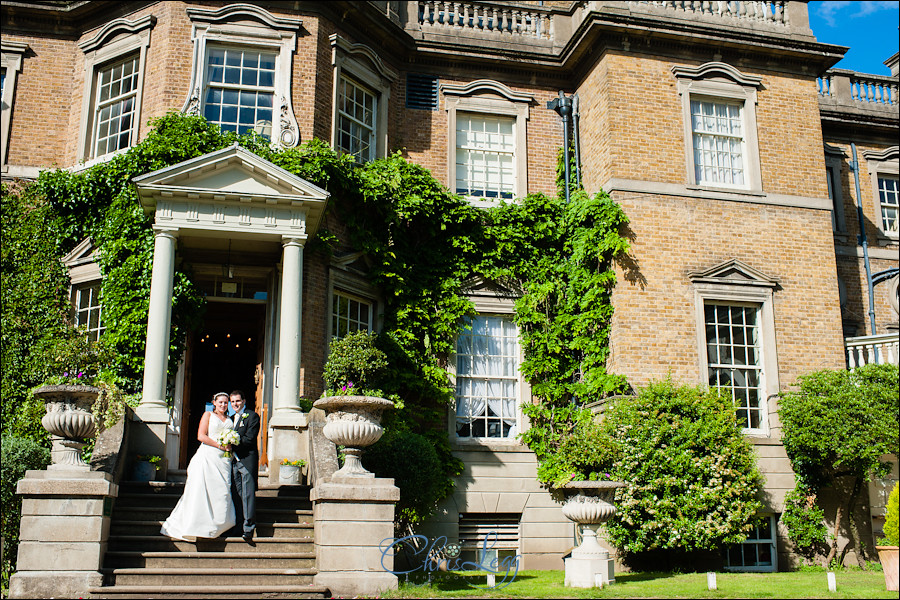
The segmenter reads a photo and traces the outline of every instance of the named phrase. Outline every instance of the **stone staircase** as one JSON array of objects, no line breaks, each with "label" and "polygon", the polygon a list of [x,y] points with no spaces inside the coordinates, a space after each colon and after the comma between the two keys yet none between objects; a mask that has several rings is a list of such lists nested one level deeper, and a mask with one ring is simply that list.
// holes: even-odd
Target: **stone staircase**
[{"label": "stone staircase", "polygon": [[178,599],[201,598],[329,598],[328,589],[313,584],[313,577],[317,573],[313,535],[313,519],[308,486],[270,486],[263,484],[257,494],[257,532],[252,544],[245,543],[240,536],[190,542],[173,540],[160,534],[161,524],[174,507],[183,492],[184,484],[179,482],[122,482],[112,515],[108,549],[104,561],[104,586],[89,590],[91,597],[111,599],[142,598]]}]

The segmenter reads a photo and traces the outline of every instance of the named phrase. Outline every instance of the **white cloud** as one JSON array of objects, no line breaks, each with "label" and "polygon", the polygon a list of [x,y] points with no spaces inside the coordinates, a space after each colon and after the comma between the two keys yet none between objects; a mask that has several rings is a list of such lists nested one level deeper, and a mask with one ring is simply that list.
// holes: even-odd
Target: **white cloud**
[{"label": "white cloud", "polygon": [[866,16],[884,10],[898,10],[900,3],[894,0],[883,0],[881,1],[869,0],[858,2],[844,0],[834,1],[828,1],[820,2],[816,8],[816,14],[824,20],[829,27],[836,27],[840,24],[840,20],[847,17],[854,18]]}]

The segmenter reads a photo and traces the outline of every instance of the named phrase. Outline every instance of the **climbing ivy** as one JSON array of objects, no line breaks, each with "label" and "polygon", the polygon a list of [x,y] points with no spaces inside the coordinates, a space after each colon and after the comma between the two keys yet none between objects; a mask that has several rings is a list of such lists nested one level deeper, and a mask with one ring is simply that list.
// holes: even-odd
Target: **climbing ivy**
[{"label": "climbing ivy", "polygon": [[[515,315],[524,351],[523,374],[531,382],[536,404],[524,407],[532,426],[523,439],[543,462],[560,453],[565,441],[559,434],[584,422],[583,404],[623,390],[624,378],[606,372],[614,261],[628,250],[627,242],[620,232],[628,221],[620,208],[605,194],[590,195],[574,189],[570,202],[536,193],[516,202],[480,210],[447,190],[426,169],[408,162],[399,153],[359,166],[315,139],[295,149],[274,149],[262,138],[223,133],[199,117],[171,114],[152,122],[153,130],[143,142],[109,161],[80,172],[55,171],[42,173],[34,188],[50,207],[57,247],[64,252],[89,235],[100,250],[106,343],[115,349],[120,388],[136,391],[142,374],[153,243],[151,220],[141,209],[130,178],[238,143],[259,156],[331,192],[329,208],[347,228],[344,242],[323,229],[309,247],[324,252],[347,248],[364,252],[371,267],[369,277],[384,299],[383,330],[377,341],[390,366],[382,385],[386,394],[397,394],[404,408],[385,417],[389,429],[420,432],[435,447],[441,466],[437,497],[445,497],[452,489],[451,476],[461,472],[461,463],[452,455],[444,423],[453,397],[448,370],[457,334],[476,310],[465,294],[466,286],[480,280],[516,296]],[[173,299],[170,374],[183,353],[186,333],[203,319],[204,300],[186,267],[178,265]],[[557,467],[540,471],[544,483],[558,478]],[[579,462],[584,477],[597,466]],[[577,443],[566,452],[580,452]]]}]

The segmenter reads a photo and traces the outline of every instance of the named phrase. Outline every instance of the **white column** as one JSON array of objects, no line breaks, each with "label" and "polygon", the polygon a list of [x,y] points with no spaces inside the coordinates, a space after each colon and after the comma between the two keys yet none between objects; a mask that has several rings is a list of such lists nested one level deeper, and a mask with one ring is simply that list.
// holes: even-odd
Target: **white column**
[{"label": "white column", "polygon": [[283,242],[282,275],[280,290],[280,311],[278,369],[277,387],[271,424],[275,426],[296,426],[305,425],[306,421],[299,405],[302,290],[303,266],[303,241],[295,238],[285,238]]},{"label": "white column", "polygon": [[177,230],[160,229],[156,229],[151,281],[142,399],[136,410],[137,415],[143,422],[168,422],[168,410],[166,399],[167,367],[170,335],[176,239],[178,234]]}]

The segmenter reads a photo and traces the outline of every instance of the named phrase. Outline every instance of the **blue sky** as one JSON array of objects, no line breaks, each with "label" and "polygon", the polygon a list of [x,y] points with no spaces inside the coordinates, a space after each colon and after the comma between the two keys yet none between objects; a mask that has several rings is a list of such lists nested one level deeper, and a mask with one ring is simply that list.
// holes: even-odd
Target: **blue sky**
[{"label": "blue sky", "polygon": [[850,49],[835,67],[880,75],[891,75],[883,62],[899,50],[900,38],[897,27],[900,20],[900,1],[809,1],[810,25],[819,42],[849,46]]}]

